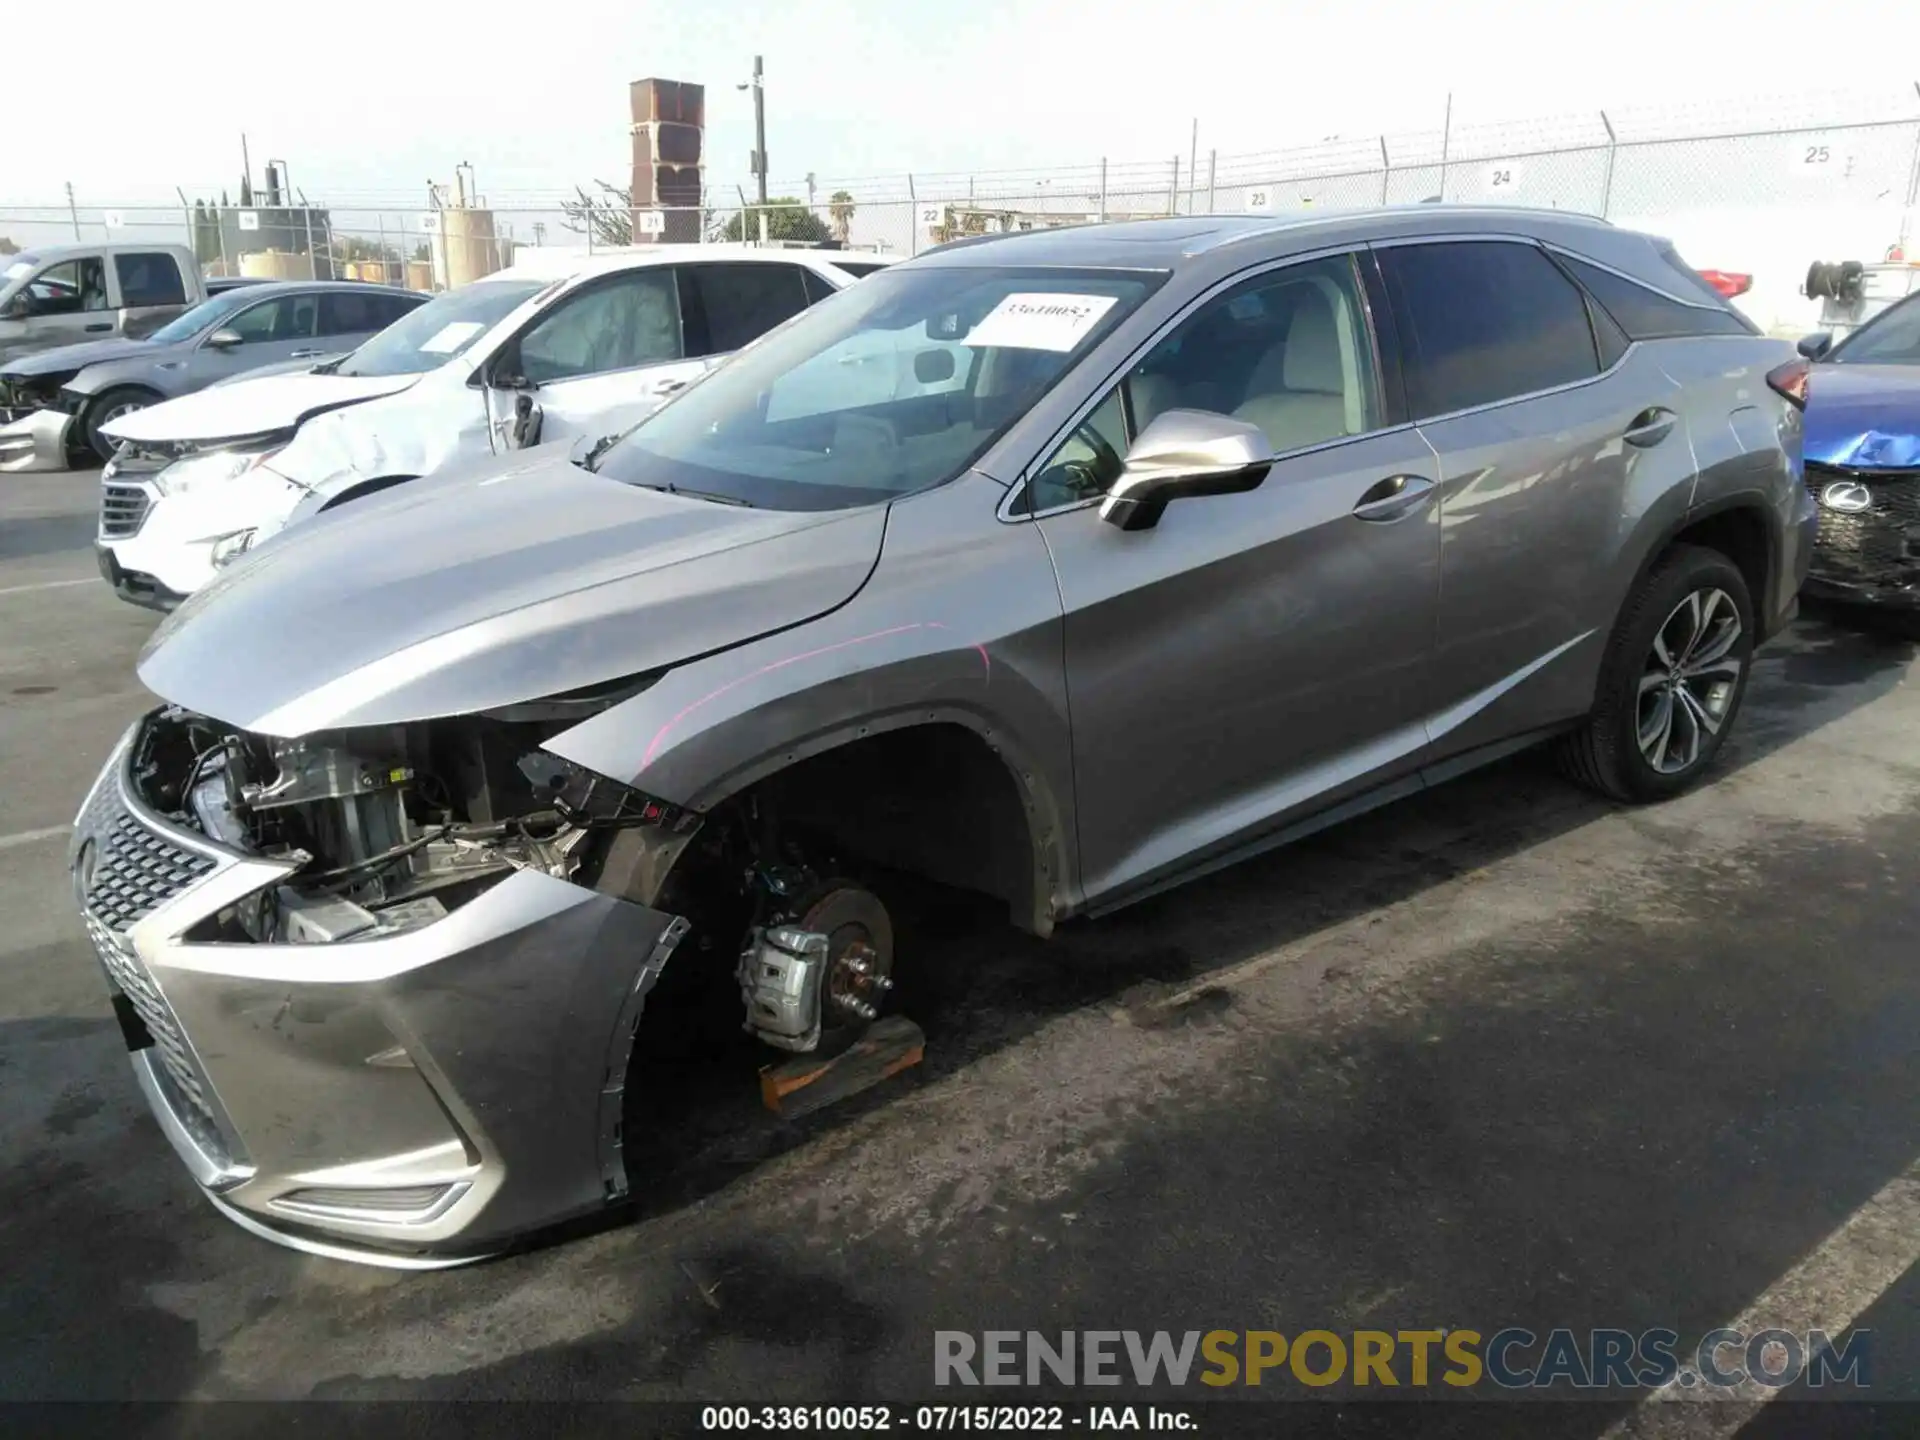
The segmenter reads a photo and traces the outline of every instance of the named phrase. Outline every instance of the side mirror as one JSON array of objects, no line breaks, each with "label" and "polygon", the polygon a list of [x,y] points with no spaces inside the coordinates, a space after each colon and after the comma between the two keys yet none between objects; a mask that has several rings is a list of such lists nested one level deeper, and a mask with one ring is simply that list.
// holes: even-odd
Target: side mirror
[{"label": "side mirror", "polygon": [[244,338],[237,332],[229,328],[221,327],[209,334],[204,342],[209,348],[224,351],[244,345]]},{"label": "side mirror", "polygon": [[1272,448],[1260,427],[1213,412],[1175,409],[1159,415],[1136,437],[1125,459],[1121,473],[1101,503],[1100,518],[1126,531],[1142,530],[1156,526],[1171,500],[1247,492],[1261,485],[1272,465]]},{"label": "side mirror", "polygon": [[1822,331],[1807,335],[1798,342],[1797,347],[1798,353],[1809,360],[1819,360],[1832,348],[1833,340],[1831,333]]}]

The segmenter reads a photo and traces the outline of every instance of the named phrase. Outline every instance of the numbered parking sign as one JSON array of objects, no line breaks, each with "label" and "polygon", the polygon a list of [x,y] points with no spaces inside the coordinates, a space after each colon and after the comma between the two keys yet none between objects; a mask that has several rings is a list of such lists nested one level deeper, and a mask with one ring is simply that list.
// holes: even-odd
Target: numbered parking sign
[{"label": "numbered parking sign", "polygon": [[1488,195],[1496,198],[1512,193],[1519,185],[1521,174],[1519,167],[1509,162],[1496,162],[1488,167],[1483,178],[1483,188]]},{"label": "numbered parking sign", "polygon": [[940,226],[944,219],[943,207],[935,205],[924,205],[919,208],[919,223],[926,228],[932,228]]},{"label": "numbered parking sign", "polygon": [[245,232],[257,232],[260,228],[260,218],[258,212],[249,210],[238,211],[237,221],[239,230]]},{"label": "numbered parking sign", "polygon": [[1264,213],[1273,210],[1273,191],[1267,187],[1258,187],[1247,190],[1245,200],[1245,210],[1250,213]]},{"label": "numbered parking sign", "polygon": [[1789,152],[1789,170],[1801,178],[1813,179],[1835,177],[1843,177],[1850,168],[1849,158],[1827,140],[1803,139],[1792,143]]},{"label": "numbered parking sign", "polygon": [[641,234],[658,235],[665,233],[665,217],[662,212],[655,210],[646,210],[638,214],[638,228]]},{"label": "numbered parking sign", "polygon": [[423,233],[437,233],[440,227],[440,221],[439,212],[425,212],[418,215],[418,228]]}]

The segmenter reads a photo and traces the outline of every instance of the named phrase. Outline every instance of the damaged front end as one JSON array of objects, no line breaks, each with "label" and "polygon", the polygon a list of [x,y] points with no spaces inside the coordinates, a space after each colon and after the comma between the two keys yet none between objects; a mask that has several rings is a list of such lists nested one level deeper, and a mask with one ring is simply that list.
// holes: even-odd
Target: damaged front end
[{"label": "damaged front end", "polygon": [[61,388],[78,372],[60,372],[28,377],[0,377],[0,474],[64,470],[68,458],[70,430],[81,404],[81,398]]},{"label": "damaged front end", "polygon": [[513,715],[475,716],[284,738],[257,735],[169,706],[129,730],[76,820],[73,880],[146,1096],[177,1150],[216,1205],[250,1230],[313,1251],[403,1266],[454,1263],[626,1195],[621,1101],[641,1005],[688,926],[651,902],[703,820],[585,771],[539,748],[563,722]]}]

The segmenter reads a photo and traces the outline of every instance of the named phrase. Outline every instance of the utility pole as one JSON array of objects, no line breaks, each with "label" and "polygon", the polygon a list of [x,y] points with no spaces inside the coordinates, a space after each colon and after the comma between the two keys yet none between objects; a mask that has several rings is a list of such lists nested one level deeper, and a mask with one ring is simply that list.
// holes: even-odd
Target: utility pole
[{"label": "utility pole", "polygon": [[81,234],[72,182],[65,182],[65,190],[74,237],[76,241],[81,239]]},{"label": "utility pole", "polygon": [[755,55],[750,85],[742,85],[737,88],[752,90],[755,116],[755,149],[753,155],[752,171],[757,181],[757,196],[759,204],[764,207],[768,201],[763,69],[762,56]]}]

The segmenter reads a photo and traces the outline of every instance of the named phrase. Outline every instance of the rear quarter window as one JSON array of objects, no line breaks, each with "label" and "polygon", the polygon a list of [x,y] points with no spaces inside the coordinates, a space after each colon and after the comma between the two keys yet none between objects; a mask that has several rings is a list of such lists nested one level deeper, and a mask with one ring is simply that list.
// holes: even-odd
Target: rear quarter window
[{"label": "rear quarter window", "polygon": [[1754,333],[1753,327],[1719,299],[1707,284],[1694,275],[1693,281],[1704,294],[1700,304],[1683,303],[1638,282],[1583,260],[1562,254],[1559,259],[1628,337],[1635,341],[1709,335],[1746,335]]}]

